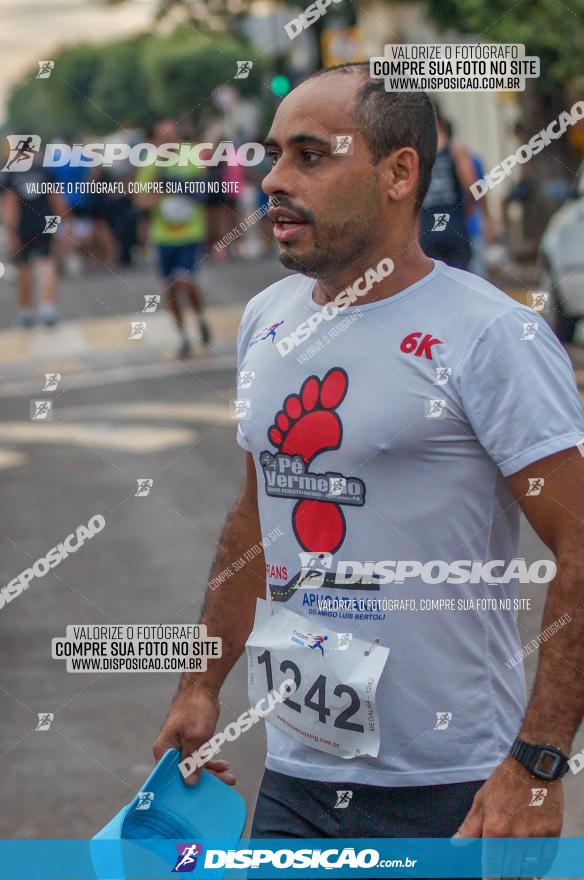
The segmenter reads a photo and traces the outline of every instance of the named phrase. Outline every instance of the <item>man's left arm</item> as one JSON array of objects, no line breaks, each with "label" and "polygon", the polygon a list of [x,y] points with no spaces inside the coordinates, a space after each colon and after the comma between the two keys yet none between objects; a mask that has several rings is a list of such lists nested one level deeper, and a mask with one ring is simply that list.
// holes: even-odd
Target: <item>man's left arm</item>
[{"label": "man's left arm", "polygon": [[[584,458],[576,447],[541,459],[506,478],[533,529],[556,557],[557,573],[549,587],[541,625],[541,633],[561,618],[566,623],[540,644],[536,678],[526,712],[518,734],[522,740],[535,745],[544,744],[555,746],[569,757],[573,740],[584,715],[584,540]],[[559,835],[562,827],[563,797],[561,781],[544,781],[535,777],[512,757],[508,757],[493,773],[476,795],[471,809],[459,831],[459,835],[473,837],[542,837]],[[530,808],[532,788],[548,789],[539,809]],[[540,494],[527,495],[531,479],[542,480]]]},{"label": "man's left arm", "polygon": [[[550,585],[542,619],[541,632],[567,614],[571,620],[540,646],[536,678],[533,690],[519,735],[529,742],[554,744],[569,756],[573,740],[584,715],[584,623],[584,458],[575,447],[542,460],[507,478],[527,518],[540,538],[556,556],[557,575]],[[529,478],[544,477],[540,495],[528,496]]]}]

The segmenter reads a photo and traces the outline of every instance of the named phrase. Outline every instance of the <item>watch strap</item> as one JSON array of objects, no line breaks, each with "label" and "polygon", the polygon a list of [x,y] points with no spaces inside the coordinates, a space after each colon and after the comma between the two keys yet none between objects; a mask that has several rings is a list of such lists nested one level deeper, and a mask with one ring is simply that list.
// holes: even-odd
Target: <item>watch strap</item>
[{"label": "watch strap", "polygon": [[[551,781],[562,777],[569,770],[568,760],[557,747],[547,744],[531,744],[517,737],[514,741],[509,754],[520,763],[533,775],[539,778]],[[552,761],[552,765],[546,773],[541,761],[546,759]]]}]

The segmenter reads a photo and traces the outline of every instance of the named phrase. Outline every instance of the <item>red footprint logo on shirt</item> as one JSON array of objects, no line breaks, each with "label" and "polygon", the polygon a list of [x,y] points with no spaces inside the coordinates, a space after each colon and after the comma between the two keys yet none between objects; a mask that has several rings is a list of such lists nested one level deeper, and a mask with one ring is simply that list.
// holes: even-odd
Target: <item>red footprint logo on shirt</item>
[{"label": "red footprint logo on shirt", "polygon": [[[316,456],[323,452],[339,448],[342,440],[342,424],[336,410],[346,395],[348,384],[348,374],[341,368],[331,368],[322,380],[313,375],[305,380],[298,394],[290,394],[284,401],[282,409],[275,416],[274,423],[268,430],[268,439],[282,453],[301,456],[307,468]],[[305,551],[327,552],[334,553],[343,543],[346,529],[345,518],[339,505],[329,501],[300,500],[295,506],[292,515],[293,530],[299,543]]]}]

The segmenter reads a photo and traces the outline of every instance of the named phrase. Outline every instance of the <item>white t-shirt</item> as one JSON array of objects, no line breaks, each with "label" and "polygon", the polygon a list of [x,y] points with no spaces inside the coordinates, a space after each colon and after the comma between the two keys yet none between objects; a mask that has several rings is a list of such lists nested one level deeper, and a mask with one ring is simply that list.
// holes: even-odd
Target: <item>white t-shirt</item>
[{"label": "white t-shirt", "polygon": [[[483,279],[436,262],[431,273],[400,293],[372,304],[348,306],[337,317],[322,322],[310,338],[283,357],[276,344],[321,308],[311,297],[315,280],[295,274],[267,288],[248,302],[238,333],[238,398],[244,401],[237,442],[254,456],[262,534],[275,536],[265,545],[267,597],[306,617],[315,632],[319,625],[386,645],[391,651],[376,693],[382,728],[379,756],[344,760],[297,742],[268,721],[268,769],[305,778],[393,786],[427,785],[485,779],[506,756],[520,725],[526,700],[522,663],[507,662],[521,647],[516,622],[517,579],[492,585],[517,555],[520,507],[504,478],[534,462],[579,443],[584,437],[584,417],[570,362],[540,313],[519,305]],[[315,564],[310,555],[320,553],[325,573],[322,587],[293,589],[300,573]],[[457,583],[455,560],[467,563],[504,561],[470,583]],[[399,561],[425,564],[424,574],[405,575],[399,584],[391,574]],[[346,581],[356,571],[369,576],[364,583],[332,583],[340,571]],[[427,603],[443,599],[440,609]],[[546,565],[533,575],[545,576]]]}]

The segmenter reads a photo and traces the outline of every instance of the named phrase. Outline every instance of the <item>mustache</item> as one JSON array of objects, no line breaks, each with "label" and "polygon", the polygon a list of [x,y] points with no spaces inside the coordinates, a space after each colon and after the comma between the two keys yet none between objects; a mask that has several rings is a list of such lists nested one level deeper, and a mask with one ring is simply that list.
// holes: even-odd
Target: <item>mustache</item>
[{"label": "mustache", "polygon": [[286,208],[295,213],[301,219],[309,223],[314,223],[315,219],[313,214],[305,208],[301,208],[297,206],[286,196],[275,196],[269,198],[269,208],[276,207]]}]

